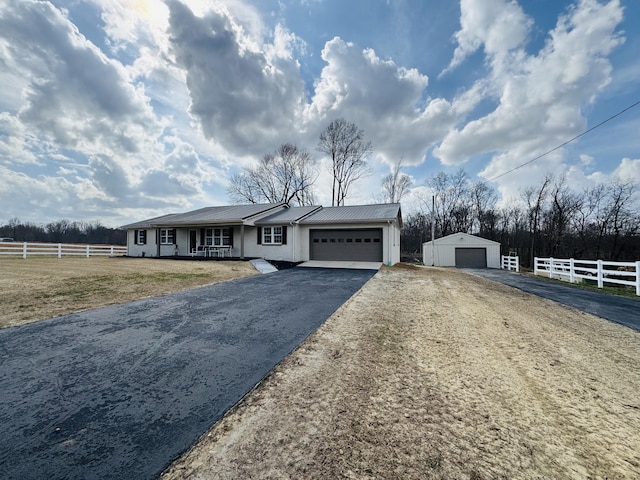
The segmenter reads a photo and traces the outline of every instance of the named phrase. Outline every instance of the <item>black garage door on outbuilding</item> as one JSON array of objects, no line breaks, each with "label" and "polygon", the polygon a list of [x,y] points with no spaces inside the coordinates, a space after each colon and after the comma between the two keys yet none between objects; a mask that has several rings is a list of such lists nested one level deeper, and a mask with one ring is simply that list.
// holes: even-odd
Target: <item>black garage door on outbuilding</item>
[{"label": "black garage door on outbuilding", "polygon": [[487,259],[486,248],[455,248],[455,266],[459,268],[487,268]]},{"label": "black garage door on outbuilding", "polygon": [[337,261],[356,261],[381,262],[383,257],[382,244],[382,229],[379,228],[375,229],[314,229],[310,230],[310,260]]}]

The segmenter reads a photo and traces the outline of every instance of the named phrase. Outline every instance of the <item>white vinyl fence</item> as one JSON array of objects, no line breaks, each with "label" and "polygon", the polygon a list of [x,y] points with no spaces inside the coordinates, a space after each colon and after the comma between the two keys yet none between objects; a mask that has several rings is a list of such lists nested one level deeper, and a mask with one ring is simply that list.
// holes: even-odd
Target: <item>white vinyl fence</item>
[{"label": "white vinyl fence", "polygon": [[501,255],[501,269],[506,269],[512,271],[519,272],[519,256],[509,256]]},{"label": "white vinyl fence", "polygon": [[123,256],[127,254],[127,247],[120,245],[100,245],[51,243],[12,242],[8,243],[0,243],[0,255],[6,255],[21,256],[26,259],[28,256],[43,255],[56,256],[61,259],[64,256],[82,256],[86,257],[95,256]]},{"label": "white vinyl fence", "polygon": [[588,260],[541,258],[535,257],[534,262],[534,275],[546,274],[550,277],[575,283],[584,279],[597,281],[597,287],[602,289],[605,283],[618,285],[635,286],[636,295],[640,296],[640,261],[634,262],[619,262],[596,260]]}]

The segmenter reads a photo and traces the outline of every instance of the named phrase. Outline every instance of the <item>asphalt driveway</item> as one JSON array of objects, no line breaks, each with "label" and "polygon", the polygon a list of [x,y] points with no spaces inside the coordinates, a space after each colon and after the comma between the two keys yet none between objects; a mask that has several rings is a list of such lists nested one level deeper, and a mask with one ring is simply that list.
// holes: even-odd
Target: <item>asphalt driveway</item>
[{"label": "asphalt driveway", "polygon": [[200,437],[219,418],[376,273],[370,270],[295,269],[269,274],[78,313],[0,331],[0,479],[152,479]]},{"label": "asphalt driveway", "polygon": [[591,290],[582,289],[552,281],[541,277],[519,274],[505,270],[493,269],[464,269],[469,272],[541,297],[546,298],[625,326],[640,331],[640,299],[629,298]]}]

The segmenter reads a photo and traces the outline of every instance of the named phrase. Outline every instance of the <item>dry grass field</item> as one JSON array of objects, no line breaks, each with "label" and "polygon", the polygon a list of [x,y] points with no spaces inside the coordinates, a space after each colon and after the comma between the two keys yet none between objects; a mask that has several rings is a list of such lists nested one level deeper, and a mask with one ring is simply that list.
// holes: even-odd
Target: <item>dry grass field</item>
[{"label": "dry grass field", "polygon": [[194,287],[259,274],[249,262],[177,261],[142,258],[106,257],[66,257],[60,258],[43,256],[23,258],[15,257],[0,257],[0,304],[2,308],[0,327],[12,326],[91,308],[128,301]]}]

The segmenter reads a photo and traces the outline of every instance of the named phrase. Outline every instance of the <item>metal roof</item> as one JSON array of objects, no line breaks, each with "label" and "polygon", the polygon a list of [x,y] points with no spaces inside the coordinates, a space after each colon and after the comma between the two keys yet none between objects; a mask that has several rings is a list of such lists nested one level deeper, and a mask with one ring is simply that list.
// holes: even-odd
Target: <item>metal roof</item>
[{"label": "metal roof", "polygon": [[262,214],[267,213],[271,210],[284,206],[284,204],[274,203],[269,204],[259,204],[237,205],[208,207],[180,214],[176,214],[170,218],[157,220],[149,223],[153,226],[166,226],[199,225],[243,223],[247,220],[255,216]]},{"label": "metal roof", "polygon": [[346,223],[369,223],[384,222],[398,220],[401,227],[402,223],[400,205],[401,204],[395,203],[393,204],[380,204],[349,206],[329,207],[325,207],[312,214],[300,221],[301,224]]},{"label": "metal roof", "polygon": [[301,219],[317,210],[322,209],[322,206],[299,206],[295,207],[289,207],[256,221],[255,224],[258,225],[280,224],[280,225],[298,221]]},{"label": "metal roof", "polygon": [[168,214],[141,221],[136,222],[119,227],[125,229],[142,229],[151,228],[155,223],[169,220],[172,217],[180,214]]},{"label": "metal roof", "polygon": [[402,217],[399,203],[332,207],[312,206],[288,207],[282,203],[271,203],[269,204],[256,204],[207,207],[189,212],[165,215],[126,225],[122,227],[126,229],[227,224],[246,224],[259,215],[266,215],[254,222],[258,224],[284,224],[294,222],[302,224],[337,224],[360,223],[381,223],[397,220],[400,227],[402,226]]}]

